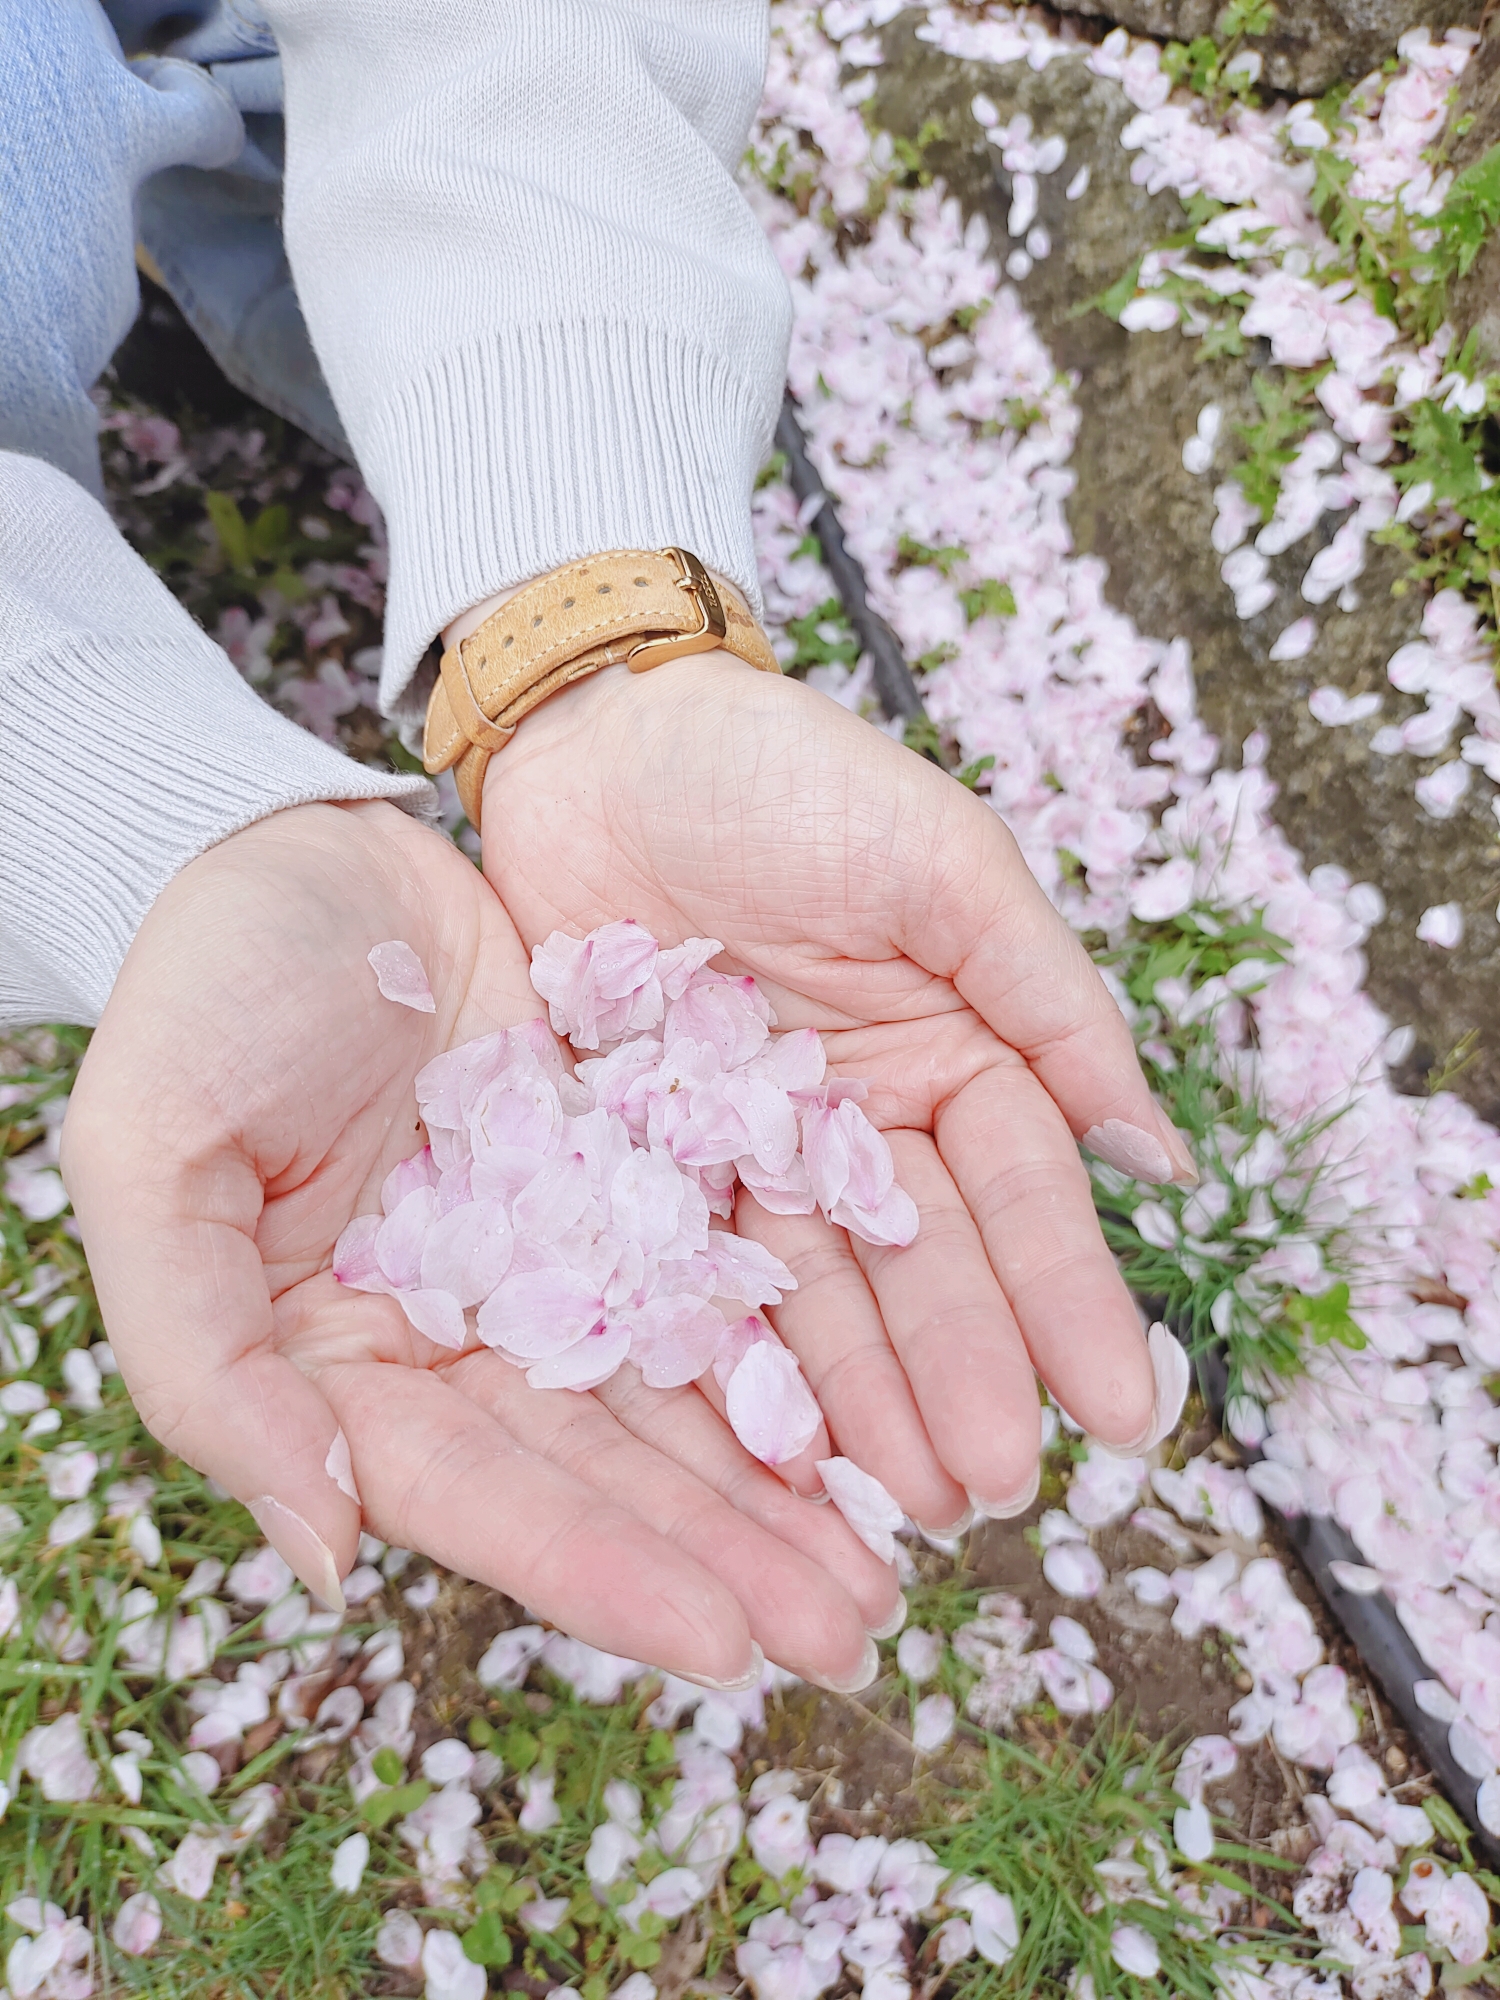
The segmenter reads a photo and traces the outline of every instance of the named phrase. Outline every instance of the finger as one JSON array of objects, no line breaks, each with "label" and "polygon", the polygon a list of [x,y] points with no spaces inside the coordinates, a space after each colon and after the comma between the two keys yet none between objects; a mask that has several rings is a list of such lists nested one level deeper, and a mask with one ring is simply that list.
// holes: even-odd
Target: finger
[{"label": "finger", "polygon": [[695,1385],[667,1392],[648,1388],[635,1370],[626,1368],[598,1393],[611,1414],[636,1438],[679,1465],[733,1508],[809,1558],[855,1601],[867,1631],[878,1637],[889,1636],[904,1620],[904,1605],[891,1566],[879,1560],[850,1528],[835,1506],[800,1498],[741,1447]]},{"label": "finger", "polygon": [[[820,1415],[817,1429],[809,1444],[794,1456],[780,1460],[769,1469],[796,1494],[806,1500],[820,1500],[824,1494],[823,1480],[817,1469],[818,1462],[829,1457],[833,1449],[825,1422]],[[723,1426],[732,1431],[728,1413],[726,1392],[712,1372],[708,1372],[696,1383],[696,1391],[705,1400]],[[732,1317],[737,1308],[728,1301],[721,1301],[727,1317]]]},{"label": "finger", "polygon": [[947,1474],[987,1515],[1008,1516],[1034,1496],[1040,1448],[1040,1406],[1032,1361],[968,1207],[928,1135],[893,1129],[888,1134],[899,1184],[910,1193],[920,1212],[919,1234],[905,1249],[854,1242],[853,1249]]},{"label": "finger", "polygon": [[[930,782],[938,824],[929,824],[921,853],[902,872],[902,945],[918,962],[944,974],[1001,1038],[1024,1055],[1064,1115],[1073,1134],[1109,1163],[1143,1180],[1193,1182],[1198,1177],[1185,1142],[1149,1094],[1127,1023],[1087,954],[1026,867],[1008,830],[994,812],[934,771]],[[933,854],[945,856],[941,869],[933,867]]]},{"label": "finger", "polygon": [[909,1517],[945,1533],[963,1515],[968,1501],[936,1450],[903,1365],[846,1233],[817,1216],[772,1215],[748,1191],[740,1190],[734,1220],[737,1232],[761,1243],[790,1267],[798,1285],[770,1315],[780,1336],[800,1360],[840,1453],[880,1480]]},{"label": "finger", "polygon": [[1011,1056],[978,1073],[940,1110],[935,1129],[939,1150],[981,1232],[988,1258],[1013,1311],[1032,1360],[1058,1401],[1087,1431],[1123,1449],[1148,1436],[1154,1414],[1154,1377],[1136,1309],[1099,1232],[1086,1171],[1055,1104],[1029,1070]]},{"label": "finger", "polygon": [[[337,1421],[315,1385],[271,1346],[272,1306],[253,1232],[261,1201],[261,1184],[249,1164],[230,1145],[217,1150],[194,1171],[161,1167],[162,1151],[132,1146],[127,1123],[100,1132],[95,1119],[109,1111],[81,1079],[68,1117],[68,1182],[107,1332],[128,1389],[146,1426],[163,1444],[247,1505],[264,1534],[307,1587],[333,1609],[345,1608],[340,1579],[353,1565],[361,1523],[359,1503],[338,1484]],[[130,1188],[117,1185],[120,1161],[130,1162]],[[181,1196],[162,1176],[186,1186]]]},{"label": "finger", "polygon": [[[866,1683],[868,1662],[865,1601],[891,1616],[894,1579],[827,1509],[810,1508],[743,1451],[692,1390],[648,1391],[631,1368],[623,1370],[604,1387],[616,1410],[594,1395],[529,1389],[521,1373],[493,1355],[476,1355],[457,1365],[452,1378],[517,1438],[611,1501],[627,1508],[732,1590],[744,1609],[751,1633],[769,1657],[806,1678],[848,1689]],[[655,1435],[636,1435],[635,1423]]]},{"label": "finger", "polygon": [[509,1593],[547,1621],[604,1650],[652,1663],[689,1678],[742,1686],[759,1668],[747,1621],[735,1594],[690,1555],[636,1515],[522,1443],[467,1392],[479,1368],[506,1369],[506,1364],[487,1354],[458,1363],[447,1378],[379,1363],[334,1363],[318,1379],[348,1436],[372,1531],[395,1545],[420,1548],[449,1569]]}]

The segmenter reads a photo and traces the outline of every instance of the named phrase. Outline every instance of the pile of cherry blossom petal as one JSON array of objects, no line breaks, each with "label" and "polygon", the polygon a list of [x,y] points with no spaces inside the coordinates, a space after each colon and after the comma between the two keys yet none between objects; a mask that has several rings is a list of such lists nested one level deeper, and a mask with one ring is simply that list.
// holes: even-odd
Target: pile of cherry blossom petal
[{"label": "pile of cherry blossom petal", "polygon": [[[582,1058],[571,1072],[543,1020],[467,1042],[426,1064],[415,1083],[429,1144],[391,1171],[382,1189],[382,1214],[353,1221],[335,1246],[334,1275],[349,1288],[393,1295],[417,1330],[444,1347],[462,1349],[470,1333],[520,1366],[534,1388],[593,1389],[629,1360],[652,1388],[680,1387],[714,1370],[736,1436],[767,1465],[787,1462],[811,1443],[821,1418],[798,1364],[757,1311],[796,1286],[791,1272],[756,1241],[710,1226],[710,1217],[732,1220],[737,1185],[774,1213],[822,1215],[870,1243],[907,1244],[917,1232],[916,1206],[895,1181],[890,1145],[860,1109],[864,1085],[829,1075],[821,1037],[812,1029],[772,1036],[773,1013],[753,980],[707,969],[723,945],[701,938],[664,951],[640,924],[619,920],[578,939],[557,931],[533,951],[532,978],[556,1031]],[[383,995],[421,1012],[434,1006],[421,961],[403,941],[387,940],[369,954]],[[862,1519],[880,1513],[873,1480],[843,1459],[828,1474]],[[731,1322],[718,1301],[750,1309]]]},{"label": "pile of cherry blossom petal", "polygon": [[[1309,1346],[1301,1379],[1231,1413],[1241,1436],[1268,1454],[1249,1478],[1278,1508],[1332,1511],[1360,1547],[1366,1589],[1384,1589],[1433,1672],[1424,1698],[1453,1724],[1455,1756],[1482,1781],[1481,1812],[1500,1830],[1500,1578],[1487,1531],[1500,1512],[1497,1422],[1485,1380],[1500,1364],[1500,1136],[1454,1095],[1402,1096],[1387,1076],[1413,1044],[1364,994],[1364,940],[1386,911],[1379,889],[1330,864],[1307,871],[1277,828],[1262,732],[1241,745],[1239,769],[1215,769],[1219,747],[1196,716],[1188,647],[1142,636],[1105,598],[1102,564],[1073,554],[1064,506],[1077,411],[983,227],[933,186],[887,202],[863,241],[835,226],[862,211],[890,162],[860,115],[888,6],[862,0],[814,11],[788,2],[776,8],[767,101],[755,145],[760,158],[819,190],[810,210],[759,188],[754,198],[791,281],[797,308],[790,371],[812,447],[878,604],[914,658],[946,646],[952,659],[926,678],[926,699],[969,757],[994,756],[991,795],[1043,885],[1076,928],[1117,935],[1130,920],[1159,921],[1198,906],[1263,919],[1290,947],[1286,960],[1199,987],[1163,980],[1146,1008],[1116,995],[1149,1044],[1160,1024],[1212,1019],[1225,1076],[1264,1122],[1254,1146],[1226,1126],[1215,1135],[1213,1171],[1259,1190],[1265,1254],[1220,1302],[1248,1331],[1293,1288],[1314,1297],[1347,1276],[1365,1354]],[[1155,160],[1169,128],[1179,133],[1179,176],[1242,133],[1240,200],[1261,185],[1280,225],[1303,214],[1288,192],[1282,136],[1259,143],[1271,114],[1232,113],[1227,127],[1168,83],[1156,44],[1113,35],[1092,49],[1043,19],[991,2],[982,8],[929,7],[919,34],[953,55],[995,63],[1073,61],[1115,77],[1144,119],[1130,133],[1138,161]],[[1355,94],[1362,171],[1393,186],[1406,179],[1468,44],[1413,34],[1395,71]],[[1427,693],[1435,748],[1468,701],[1482,739],[1495,688],[1467,607],[1442,594],[1426,607],[1422,639],[1395,656],[1396,683]],[[757,530],[772,622],[808,617],[833,593],[784,486],[757,495]],[[1160,1231],[1191,1274],[1219,1254],[1205,1200]],[[1045,135],[995,128],[1017,174],[1074,171]],[[1016,616],[969,621],[959,591],[984,575],[1011,582]],[[1149,699],[1171,727],[1142,768],[1125,743],[1124,725]],[[854,708],[870,702],[867,674],[822,667],[811,678]],[[897,559],[904,541],[969,552],[951,574]],[[1372,436],[1341,440],[1350,479],[1373,474]],[[1296,1133],[1339,1112],[1292,1172],[1286,1149]],[[1306,1731],[1323,1750],[1343,1726],[1336,1703]],[[973,322],[961,343],[935,339],[960,313]],[[1307,630],[1285,634],[1295,656],[1312,644]],[[1024,433],[1005,423],[1015,405],[1029,411]],[[1277,1220],[1282,1195],[1301,1220]]]}]

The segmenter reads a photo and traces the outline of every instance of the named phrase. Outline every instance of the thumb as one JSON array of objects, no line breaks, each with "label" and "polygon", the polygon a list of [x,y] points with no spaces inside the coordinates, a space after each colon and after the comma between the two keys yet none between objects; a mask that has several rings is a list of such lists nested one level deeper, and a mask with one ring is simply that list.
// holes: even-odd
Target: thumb
[{"label": "thumb", "polygon": [[191,1162],[176,1161],[159,1174],[126,1167],[132,1149],[119,1146],[119,1122],[81,1074],[63,1133],[64,1174],[86,1249],[107,1333],[143,1422],[161,1442],[245,1504],[271,1544],[325,1606],[345,1609],[340,1579],[353,1565],[362,1518],[343,1435],[321,1391],[274,1348],[270,1293],[253,1234],[264,1196],[255,1168],[231,1145]]},{"label": "thumb", "polygon": [[193,63],[166,57],[142,55],[127,65],[135,86],[130,95],[132,122],[132,162],[138,182],[164,167],[183,164],[209,169],[230,165],[244,148],[245,134],[240,114],[226,90],[204,69]]}]

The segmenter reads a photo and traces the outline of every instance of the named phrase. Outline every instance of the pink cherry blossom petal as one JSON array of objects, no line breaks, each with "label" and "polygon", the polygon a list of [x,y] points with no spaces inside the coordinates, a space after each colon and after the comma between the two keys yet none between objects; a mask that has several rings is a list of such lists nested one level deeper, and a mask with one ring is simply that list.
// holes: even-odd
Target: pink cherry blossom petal
[{"label": "pink cherry blossom petal", "polygon": [[583,1154],[574,1152],[551,1160],[514,1199],[511,1217],[517,1234],[535,1243],[552,1243],[579,1220],[590,1197],[589,1179]]},{"label": "pink cherry blossom petal", "polygon": [[348,1440],[342,1428],[337,1428],[325,1459],[325,1471],[341,1492],[358,1504],[360,1498],[354,1478],[351,1452]]},{"label": "pink cherry blossom petal", "polygon": [[804,1160],[799,1155],[784,1174],[772,1175],[765,1173],[752,1155],[736,1158],[735,1164],[740,1179],[769,1213],[806,1215],[814,1213],[818,1205]]},{"label": "pink cherry blossom petal", "polygon": [[409,1322],[417,1331],[436,1344],[457,1351],[464,1346],[467,1334],[463,1308],[451,1294],[442,1290],[416,1288],[399,1292],[397,1296]]},{"label": "pink cherry blossom petal", "polygon": [[422,1287],[450,1293],[461,1308],[478,1306],[496,1289],[510,1265],[513,1242],[512,1231],[503,1204],[495,1199],[462,1204],[438,1216],[429,1229],[421,1254],[420,1273]]},{"label": "pink cherry blossom petal", "polygon": [[1155,1380],[1155,1401],[1152,1431],[1143,1449],[1147,1451],[1172,1434],[1180,1421],[1191,1380],[1190,1363],[1184,1347],[1161,1322],[1155,1322],[1148,1332],[1148,1347]]},{"label": "pink cherry blossom petal", "polygon": [[1097,1596],[1105,1581],[1104,1565],[1098,1555],[1086,1543],[1069,1539],[1057,1542],[1045,1550],[1042,1563],[1043,1573],[1047,1581],[1061,1597],[1087,1599]]},{"label": "pink cherry blossom petal", "polygon": [[629,1359],[637,1365],[648,1387],[669,1388],[683,1386],[708,1372],[726,1330],[723,1316],[715,1307],[689,1298],[658,1298],[625,1315],[630,1325]]},{"label": "pink cherry blossom petal", "polygon": [[335,1244],[333,1258],[333,1275],[339,1283],[351,1289],[388,1294],[394,1289],[381,1268],[376,1255],[376,1238],[382,1226],[382,1217],[367,1215],[354,1218],[342,1231]]},{"label": "pink cherry blossom petal", "polygon": [[390,1216],[404,1197],[422,1186],[437,1187],[439,1175],[430,1147],[424,1147],[421,1151],[402,1161],[388,1174],[382,1186],[381,1195],[382,1214]]},{"label": "pink cherry blossom petal", "polygon": [[754,1240],[725,1231],[709,1231],[706,1255],[714,1270],[716,1293],[751,1307],[780,1304],[784,1293],[797,1289],[797,1282],[790,1270],[765,1247]]},{"label": "pink cherry blossom petal", "polygon": [[714,1378],[720,1389],[727,1391],[729,1383],[750,1347],[760,1342],[771,1342],[775,1338],[765,1320],[753,1313],[729,1325],[722,1338],[713,1363]]},{"label": "pink cherry blossom petal", "polygon": [[665,1000],[675,1000],[681,997],[695,974],[725,949],[719,940],[707,938],[689,938],[681,946],[660,951],[655,968]]},{"label": "pink cherry blossom petal", "polygon": [[438,1218],[439,1207],[436,1190],[427,1184],[412,1189],[381,1224],[374,1238],[375,1255],[380,1269],[391,1285],[399,1289],[414,1288],[420,1281],[420,1265],[428,1234]]},{"label": "pink cherry blossom petal", "polygon": [[591,1333],[601,1323],[605,1308],[596,1286],[578,1272],[551,1268],[510,1274],[478,1311],[479,1338],[521,1360],[541,1360],[561,1353]]},{"label": "pink cherry blossom petal", "polygon": [[874,1209],[862,1206],[847,1196],[836,1204],[828,1218],[862,1240],[876,1244],[904,1247],[914,1240],[919,1230],[919,1213],[912,1198],[898,1186],[891,1186]]},{"label": "pink cherry blossom petal", "polygon": [[527,1381],[534,1389],[568,1388],[580,1391],[591,1389],[609,1378],[627,1357],[631,1343],[631,1327],[623,1320],[609,1322],[598,1332],[574,1343],[563,1351],[532,1363],[527,1370]]},{"label": "pink cherry blossom petal", "polygon": [[684,1179],[674,1159],[662,1148],[635,1149],[614,1175],[610,1188],[610,1217],[615,1226],[652,1254],[666,1248],[677,1237],[684,1194]]},{"label": "pink cherry blossom petal", "polygon": [[890,1563],[895,1561],[895,1534],[905,1516],[880,1481],[843,1456],[817,1461],[817,1468],[829,1496],[852,1530],[880,1561]]},{"label": "pink cherry blossom petal", "polygon": [[111,1930],[112,1939],[116,1947],[128,1956],[140,1957],[149,1953],[159,1938],[162,1927],[162,1915],[158,1899],[148,1891],[134,1893],[122,1903],[116,1914]]},{"label": "pink cherry blossom petal", "polygon": [[794,1355],[774,1339],[764,1339],[750,1346],[729,1379],[725,1394],[728,1419],[740,1443],[761,1462],[774,1467],[797,1457],[814,1440],[821,1423],[821,1414]]},{"label": "pink cherry blossom petal", "polygon": [[437,1009],[422,961],[412,949],[399,938],[390,938],[383,944],[377,944],[370,950],[369,961],[375,972],[375,982],[387,1000],[395,1000],[399,1006],[414,1008],[418,1014],[435,1014]]},{"label": "pink cherry blossom petal", "polygon": [[785,1088],[769,1079],[742,1075],[728,1077],[723,1087],[725,1101],[739,1116],[749,1137],[748,1150],[765,1173],[772,1175],[787,1173],[796,1155],[799,1139],[796,1116]]}]

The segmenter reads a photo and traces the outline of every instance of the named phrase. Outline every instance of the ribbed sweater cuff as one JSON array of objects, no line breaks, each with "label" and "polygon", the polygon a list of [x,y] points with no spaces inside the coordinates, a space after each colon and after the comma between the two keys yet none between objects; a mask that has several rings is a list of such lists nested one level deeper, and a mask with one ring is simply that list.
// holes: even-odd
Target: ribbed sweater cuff
[{"label": "ribbed sweater cuff", "polygon": [[285,807],[322,800],[386,799],[420,810],[432,792],[423,780],[366,770],[264,705],[208,640],[185,620],[181,644],[71,635],[64,653],[6,665],[0,731],[0,1026],[54,1019],[89,1024],[98,1019],[135,932],[158,893],[187,862],[237,830]]},{"label": "ribbed sweater cuff", "polygon": [[738,585],[759,614],[760,598],[748,502],[765,451],[763,397],[719,358],[657,326],[613,320],[499,328],[446,352],[394,395],[360,439],[362,467],[385,512],[391,548],[382,700],[393,705],[431,641],[454,618],[495,592],[583,555],[617,547],[685,546]]}]

